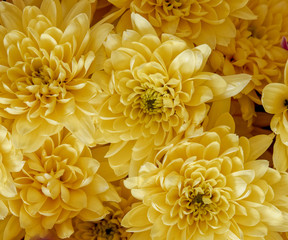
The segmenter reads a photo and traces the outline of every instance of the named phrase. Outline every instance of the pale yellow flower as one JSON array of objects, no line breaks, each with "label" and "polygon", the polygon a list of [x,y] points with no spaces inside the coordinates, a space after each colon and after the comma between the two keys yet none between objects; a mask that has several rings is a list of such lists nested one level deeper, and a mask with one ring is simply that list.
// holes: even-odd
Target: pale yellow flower
[{"label": "pale yellow flower", "polygon": [[136,201],[134,197],[131,195],[130,191],[125,188],[122,181],[115,183],[120,197],[121,197],[121,202],[117,203],[109,203],[108,206],[109,214],[103,219],[96,222],[88,222],[82,221],[78,218],[75,218],[73,222],[74,228],[74,234],[68,240],[127,240],[131,238],[132,233],[126,231],[125,227],[121,226],[121,221],[124,216],[131,208],[132,203]]},{"label": "pale yellow flower", "polygon": [[288,36],[288,25],[286,24],[288,20],[288,2],[285,0],[253,0],[248,3],[249,8],[257,15],[257,20],[252,20],[234,19],[234,23],[236,27],[237,31],[236,37],[231,42],[228,47],[217,47],[216,51],[212,52],[209,62],[213,70],[222,75],[228,75],[238,73],[246,73],[252,75],[252,80],[242,92],[244,94],[238,97],[239,102],[243,111],[242,115],[244,120],[248,121],[248,124],[251,125],[256,115],[254,108],[254,103],[261,105],[261,96],[263,88],[269,83],[274,82],[279,82],[283,81],[283,72],[285,64],[288,58],[288,51],[280,46],[283,36]]},{"label": "pale yellow flower", "polygon": [[[99,111],[96,123],[99,129],[97,142],[103,142],[112,143],[108,154],[110,164],[118,176],[127,173],[129,169],[135,173],[141,164],[141,160],[147,156],[154,146],[162,146],[174,138],[183,135],[188,128],[191,132],[199,126],[205,117],[209,107],[206,103],[235,95],[243,89],[250,80],[250,76],[244,74],[222,77],[216,74],[204,71],[205,64],[211,51],[208,45],[201,45],[192,49],[182,40],[172,35],[164,34],[158,37],[154,29],[146,19],[136,14],[132,14],[133,30],[128,30],[121,34],[110,34],[104,44],[108,59],[104,62],[104,71],[95,71],[92,77],[103,91],[97,95]],[[132,153],[134,162],[129,164]]]},{"label": "pale yellow flower", "polygon": [[233,118],[227,114],[218,121],[219,126],[215,127],[199,136],[185,140],[174,145],[163,148],[152,161],[156,163],[145,163],[141,168],[138,176],[129,178],[124,182],[126,187],[130,189],[133,196],[141,201],[125,215],[121,224],[134,234],[131,239],[188,239],[192,240],[237,239],[271,239],[266,237],[274,233],[287,231],[288,227],[288,194],[287,190],[288,176],[285,172],[281,173],[274,169],[270,168],[267,160],[256,160],[267,148],[272,143],[273,135],[258,135],[248,139],[234,134],[234,125]]},{"label": "pale yellow flower", "polygon": [[288,168],[288,154],[287,156],[288,150],[288,113],[287,109],[288,105],[288,61],[285,68],[284,77],[284,83],[271,83],[266,86],[263,90],[262,96],[262,100],[263,106],[266,112],[273,114],[270,124],[271,129],[277,136],[274,148],[273,159],[274,165],[278,170],[282,171],[286,171]]},{"label": "pale yellow flower", "polygon": [[91,9],[89,0],[82,0],[67,9],[67,5],[63,5],[57,0],[43,0],[40,7],[32,6],[26,6],[22,9],[12,4],[0,1],[0,116],[6,118],[14,120],[12,131],[12,137],[17,148],[23,148],[27,152],[33,152],[42,145],[46,137],[56,133],[64,126],[82,141],[88,144],[94,144],[93,135],[95,131],[93,121],[95,110],[92,105],[93,98],[97,93],[97,87],[90,78],[93,71],[102,67],[102,57],[97,57],[101,43],[113,26],[107,25],[96,25],[90,29]]},{"label": "pale yellow flower", "polygon": [[25,229],[27,235],[31,237],[37,236],[44,237],[50,229],[54,229],[60,238],[68,238],[73,232],[72,219],[76,216],[84,221],[97,221],[103,218],[108,214],[108,210],[105,206],[106,202],[121,201],[114,187],[98,174],[99,163],[96,159],[92,157],[90,149],[66,131],[62,131],[59,133],[47,138],[43,145],[36,151],[32,153],[24,153],[25,164],[22,170],[18,173],[13,173],[13,178],[17,188],[18,193],[16,197],[8,199],[9,207],[12,214],[19,217],[20,227]]},{"label": "pale yellow flower", "polygon": [[206,43],[214,49],[217,44],[227,46],[231,39],[235,37],[236,33],[236,29],[231,19],[233,17],[247,19],[255,19],[254,15],[247,6],[248,0],[215,0],[202,1],[184,0],[153,0],[149,1],[133,0],[108,0],[119,8],[131,8],[123,17],[125,20],[122,19],[123,23],[127,22],[127,17],[131,12],[140,14],[144,17],[160,32],[172,34],[182,38],[187,38],[194,43],[198,45]]}]

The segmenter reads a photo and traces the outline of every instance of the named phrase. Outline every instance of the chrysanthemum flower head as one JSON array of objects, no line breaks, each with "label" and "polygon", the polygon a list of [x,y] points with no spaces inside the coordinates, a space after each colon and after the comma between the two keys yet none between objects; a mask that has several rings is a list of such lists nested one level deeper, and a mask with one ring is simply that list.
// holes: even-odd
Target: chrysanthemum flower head
[{"label": "chrysanthemum flower head", "polygon": [[[251,76],[243,74],[224,77],[203,70],[211,50],[206,44],[193,48],[189,47],[186,42],[172,35],[164,34],[158,37],[152,25],[144,18],[136,14],[132,14],[133,30],[128,30],[120,34],[110,34],[104,42],[107,58],[104,64],[104,70],[94,72],[93,77],[103,91],[97,95],[99,111],[96,123],[99,130],[98,135],[102,141],[112,143],[108,154],[110,163],[118,175],[128,172],[131,150],[135,151],[132,156],[136,160],[140,160],[156,146],[160,146],[183,133],[189,128],[198,128],[205,117],[209,107],[206,103],[218,99],[226,98],[236,94],[249,82]],[[133,164],[129,166],[135,170],[138,169]],[[136,163],[141,165],[141,160]]]},{"label": "chrysanthemum flower head", "polygon": [[248,19],[255,19],[254,15],[247,6],[248,0],[233,1],[229,0],[221,1],[212,1],[174,0],[167,1],[163,0],[158,1],[154,0],[150,1],[130,0],[119,1],[117,0],[108,0],[119,8],[130,8],[131,11],[123,15],[123,24],[125,23],[130,12],[136,13],[140,14],[144,17],[156,28],[158,32],[162,32],[172,34],[182,38],[186,38],[198,45],[206,43],[214,49],[217,44],[226,46],[236,34],[236,29],[230,18],[234,17]]},{"label": "chrysanthemum flower head", "polygon": [[124,218],[122,224],[132,232],[135,239],[189,239],[193,240],[204,239],[264,239],[271,232],[286,231],[288,227],[287,216],[287,188],[288,174],[279,172],[269,167],[269,162],[265,160],[256,160],[272,142],[273,136],[261,135],[250,138],[240,137],[233,133],[234,129],[233,119],[226,114],[219,123],[227,123],[227,125],[220,125],[199,136],[185,140],[173,146],[163,148],[154,159],[155,163],[146,163],[140,168],[139,176],[127,178],[124,185],[130,189],[133,196],[140,200]]},{"label": "chrysanthemum flower head", "polygon": [[[279,82],[283,81],[283,72],[285,64],[288,58],[288,51],[281,46],[282,37],[288,36],[288,27],[286,23],[288,20],[288,3],[284,0],[279,1],[277,0],[257,0],[255,1],[249,1],[248,6],[257,16],[257,20],[252,20],[234,19],[233,21],[236,27],[237,31],[236,37],[231,42],[228,47],[218,46],[209,59],[210,64],[213,70],[222,75],[226,75],[238,73],[246,73],[252,75],[252,80],[242,92],[243,96],[239,98],[239,102],[244,111],[242,115],[244,120],[249,120],[250,125],[253,121],[253,116],[255,118],[254,103],[261,105],[261,101],[259,95],[261,96],[263,88],[269,83],[274,82]],[[253,108],[245,107],[253,105]]]},{"label": "chrysanthemum flower head", "polygon": [[78,218],[75,218],[73,222],[74,230],[74,234],[68,240],[92,240],[90,239],[99,240],[109,239],[114,240],[129,240],[132,234],[131,232],[126,232],[127,229],[120,224],[124,215],[131,209],[131,205],[137,200],[131,195],[130,191],[124,187],[122,179],[121,181],[115,182],[113,184],[116,188],[118,193],[121,198],[121,202],[117,203],[111,202],[107,205],[109,212],[104,219],[97,221],[93,222],[89,221],[82,221]]},{"label": "chrysanthemum flower head", "polygon": [[72,218],[77,217],[84,221],[96,221],[105,217],[109,210],[104,206],[106,202],[121,201],[114,187],[98,174],[99,163],[96,159],[92,157],[90,149],[66,131],[62,131],[59,133],[47,138],[43,145],[35,152],[24,154],[25,165],[21,171],[13,174],[13,178],[17,188],[17,196],[8,200],[10,212],[19,218],[21,228],[25,229],[27,235],[31,237],[37,236],[44,237],[49,229],[54,229],[60,238],[67,238],[73,233]]},{"label": "chrysanthemum flower head", "polygon": [[65,8],[58,0],[43,0],[40,7],[32,6],[25,6],[21,9],[12,4],[5,2],[0,2],[0,75],[1,82],[0,87],[0,116],[9,119],[14,119],[12,138],[17,147],[32,152],[41,146],[46,137],[56,133],[64,126],[82,141],[88,144],[93,144],[93,135],[95,131],[92,118],[95,112],[91,102],[97,93],[97,88],[90,78],[92,71],[102,67],[101,60],[95,56],[101,45],[101,41],[111,29],[110,25],[96,26],[90,30],[90,24],[91,12],[89,0],[81,0],[69,9]]}]

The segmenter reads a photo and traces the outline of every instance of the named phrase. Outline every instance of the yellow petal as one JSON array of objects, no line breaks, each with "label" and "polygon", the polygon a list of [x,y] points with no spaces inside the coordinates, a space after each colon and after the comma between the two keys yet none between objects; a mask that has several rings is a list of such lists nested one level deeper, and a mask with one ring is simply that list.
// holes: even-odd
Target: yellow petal
[{"label": "yellow petal", "polygon": [[13,5],[13,4],[2,1],[0,4],[0,16],[2,25],[9,31],[16,30],[23,31],[22,24],[22,12],[20,9]]},{"label": "yellow petal", "polygon": [[[149,221],[147,217],[148,207],[142,204],[139,205],[133,208],[126,214],[122,220],[121,225],[127,228],[133,227],[131,229],[131,231],[137,231],[138,229],[142,231],[151,228],[151,224]],[[141,218],[138,216],[142,216]]]},{"label": "yellow petal", "polygon": [[274,138],[274,134],[269,134],[271,135],[260,135],[254,136],[249,139],[250,147],[250,157],[249,155],[248,161],[255,160],[263,154],[269,147],[272,143]]},{"label": "yellow petal", "polygon": [[288,86],[285,85],[280,83],[271,83],[264,87],[262,94],[262,103],[264,108],[266,112],[273,114],[281,113],[282,112],[287,108],[285,105],[285,101],[287,100],[288,90]]},{"label": "yellow petal", "polygon": [[142,35],[150,34],[158,36],[155,30],[149,22],[144,18],[138,14],[132,13],[131,16],[132,23],[133,29]]},{"label": "yellow petal", "polygon": [[237,75],[223,76],[223,78],[226,82],[228,84],[226,90],[221,94],[216,96],[214,99],[215,100],[223,99],[234,96],[243,90],[245,87],[250,81],[252,77],[250,75],[246,74],[235,74]]},{"label": "yellow petal", "polygon": [[273,163],[275,168],[279,171],[286,171],[288,168],[288,162],[287,158],[288,154],[288,150],[287,146],[283,144],[279,135],[278,136],[277,134],[276,139],[273,149]]},{"label": "yellow petal", "polygon": [[71,219],[69,219],[64,222],[60,224],[56,224],[54,227],[58,236],[63,239],[63,238],[67,238],[71,236],[73,234],[74,230]]}]

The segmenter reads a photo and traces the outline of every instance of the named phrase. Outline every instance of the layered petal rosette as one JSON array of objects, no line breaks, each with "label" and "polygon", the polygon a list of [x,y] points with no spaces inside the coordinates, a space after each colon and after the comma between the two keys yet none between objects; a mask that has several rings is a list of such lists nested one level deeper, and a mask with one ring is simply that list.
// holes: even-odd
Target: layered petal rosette
[{"label": "layered petal rosette", "polygon": [[[154,29],[148,21],[139,15],[132,14],[133,30],[128,30],[121,34],[110,34],[104,43],[106,52],[108,56],[104,64],[104,70],[94,72],[93,78],[102,90],[98,95],[98,115],[96,123],[98,128],[98,141],[112,143],[107,155],[111,165],[118,175],[128,172],[129,168],[135,172],[141,163],[141,159],[145,158],[154,146],[161,146],[176,137],[181,137],[188,128],[191,133],[199,126],[205,117],[209,107],[206,103],[235,95],[243,89],[250,80],[250,76],[244,74],[222,77],[216,74],[204,71],[205,64],[211,51],[207,44],[193,48],[189,47],[186,42],[172,35],[164,34],[159,38]],[[135,161],[130,166],[131,153]],[[133,147],[133,153],[130,152]]]},{"label": "layered petal rosette", "polygon": [[[236,29],[231,19],[232,17],[247,19],[255,19],[255,16],[247,6],[248,0],[223,0],[196,1],[192,0],[156,0],[147,1],[135,0],[126,0],[122,1],[114,0],[108,0],[120,9],[129,8],[131,12],[140,14],[144,17],[160,32],[172,34],[182,38],[187,38],[197,45],[206,43],[213,49],[217,44],[226,46],[236,35]],[[129,11],[122,17],[123,24],[127,22],[127,18],[130,13]]]},{"label": "layered petal rosette", "polygon": [[225,114],[226,125],[219,125],[197,137],[188,139],[162,149],[156,156],[153,163],[145,163],[141,168],[138,176],[129,178],[124,182],[126,187],[130,188],[133,196],[140,200],[125,216],[122,222],[123,226],[127,227],[133,234],[132,239],[189,239],[193,240],[206,239],[270,239],[271,235],[279,237],[278,231],[286,232],[288,227],[287,216],[287,188],[288,174],[284,172],[281,173],[274,169],[270,168],[267,160],[256,160],[272,142],[273,136],[259,135],[249,139],[237,136],[234,132],[233,119]]},{"label": "layered petal rosette", "polygon": [[98,90],[96,86],[90,77],[93,71],[102,67],[101,58],[96,57],[102,41],[111,29],[111,25],[96,25],[90,29],[91,7],[89,1],[81,0],[73,6],[61,4],[59,0],[43,0],[40,7],[32,6],[25,6],[21,9],[14,5],[6,2],[0,2],[0,117],[14,120],[12,132],[13,141],[18,148],[23,148],[27,152],[33,152],[41,146],[47,137],[58,132],[64,126],[82,141],[88,144],[94,144],[93,135],[95,131],[93,123],[93,118],[95,111],[91,103]]},{"label": "layered petal rosette", "polygon": [[72,218],[77,217],[84,221],[97,221],[103,219],[109,212],[107,207],[105,206],[106,202],[117,202],[121,200],[114,187],[110,184],[101,176],[98,173],[100,163],[93,157],[89,148],[74,137],[67,131],[62,131],[59,133],[47,138],[43,145],[33,153],[24,153],[25,164],[21,172],[13,173],[13,177],[17,190],[17,196],[8,199],[9,209],[13,215],[19,218],[20,227],[26,231],[27,236],[32,237],[36,236],[43,237],[51,230],[56,231],[59,238],[68,238],[73,232]]}]

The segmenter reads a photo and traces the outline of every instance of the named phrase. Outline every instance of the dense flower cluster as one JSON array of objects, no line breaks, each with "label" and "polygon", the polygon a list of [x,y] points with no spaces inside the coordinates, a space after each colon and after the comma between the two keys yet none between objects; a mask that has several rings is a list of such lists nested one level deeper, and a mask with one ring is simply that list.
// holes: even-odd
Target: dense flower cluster
[{"label": "dense flower cluster", "polygon": [[0,3],[0,240],[175,240],[288,240],[288,24],[288,2],[284,0],[143,0],[7,0]]}]

